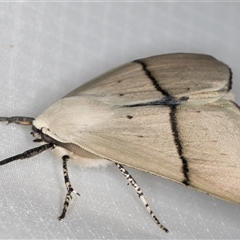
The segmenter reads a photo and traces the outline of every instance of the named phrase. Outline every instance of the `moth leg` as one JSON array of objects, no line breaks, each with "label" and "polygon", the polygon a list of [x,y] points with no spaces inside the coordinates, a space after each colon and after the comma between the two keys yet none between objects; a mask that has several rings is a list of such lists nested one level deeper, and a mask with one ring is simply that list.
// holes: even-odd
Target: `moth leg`
[{"label": "moth leg", "polygon": [[12,117],[0,117],[0,121],[5,121],[8,123],[6,124],[14,123],[24,125],[32,125],[32,123],[34,119],[35,118],[20,116],[14,116]]},{"label": "moth leg", "polygon": [[61,220],[65,217],[67,210],[67,209],[72,198],[72,193],[76,193],[79,197],[81,195],[73,189],[70,181],[69,178],[67,166],[67,162],[69,158],[69,156],[65,155],[62,157],[63,163],[63,171],[65,184],[67,192],[65,197],[65,201],[64,201],[62,213],[58,218],[60,220]]},{"label": "moth leg", "polygon": [[135,180],[129,173],[121,164],[117,163],[115,163],[116,165],[124,176],[133,187],[134,189],[145,206],[148,212],[152,218],[159,227],[166,232],[168,232],[168,229],[163,226],[153,212],[150,207],[146,200],[142,191],[139,186]]}]

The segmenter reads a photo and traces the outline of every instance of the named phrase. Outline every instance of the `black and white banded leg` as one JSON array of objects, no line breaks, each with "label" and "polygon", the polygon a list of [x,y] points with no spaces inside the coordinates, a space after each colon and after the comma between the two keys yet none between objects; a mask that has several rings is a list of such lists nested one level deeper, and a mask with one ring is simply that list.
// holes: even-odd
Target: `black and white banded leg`
[{"label": "black and white banded leg", "polygon": [[144,196],[142,191],[135,180],[134,179],[129,173],[121,164],[117,163],[115,163],[116,165],[124,176],[133,187],[141,200],[145,206],[150,215],[157,225],[166,232],[168,232],[168,229],[163,226],[157,218],[151,209]]},{"label": "black and white banded leg", "polygon": [[61,220],[65,217],[67,210],[67,209],[72,198],[72,193],[76,193],[79,197],[81,195],[73,189],[70,181],[69,178],[67,166],[67,162],[69,158],[70,157],[66,155],[62,157],[63,163],[63,171],[65,184],[67,192],[65,197],[65,201],[64,201],[62,213],[58,218],[60,220]]}]

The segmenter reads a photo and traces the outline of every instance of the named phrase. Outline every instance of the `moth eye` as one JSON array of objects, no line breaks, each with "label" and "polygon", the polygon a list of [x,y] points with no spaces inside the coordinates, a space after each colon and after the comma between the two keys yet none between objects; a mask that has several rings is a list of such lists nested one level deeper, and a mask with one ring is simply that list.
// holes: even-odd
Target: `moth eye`
[{"label": "moth eye", "polygon": [[44,142],[49,143],[53,143],[53,138],[52,138],[49,136],[43,133],[41,133],[41,138]]},{"label": "moth eye", "polygon": [[32,130],[31,134],[35,134],[36,133],[41,134],[41,130],[37,129],[33,124],[32,126]]}]

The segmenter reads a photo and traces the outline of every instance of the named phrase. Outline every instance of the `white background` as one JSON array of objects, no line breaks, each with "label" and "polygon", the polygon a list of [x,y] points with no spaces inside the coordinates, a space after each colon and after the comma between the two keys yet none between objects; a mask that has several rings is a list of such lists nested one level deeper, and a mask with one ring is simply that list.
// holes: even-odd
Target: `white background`
[{"label": "white background", "polygon": [[[233,91],[236,96],[236,101],[240,104],[240,70],[239,66],[240,54],[240,3],[180,2],[36,2],[21,3],[11,2],[0,3],[0,116],[20,115],[36,117],[51,104],[82,83],[114,67],[132,60],[159,54],[177,52],[207,53],[226,63],[233,69]],[[63,180],[61,162],[48,151],[31,159],[5,165],[0,168],[0,238],[66,238],[70,239],[77,238],[149,238],[176,238],[204,238],[213,239],[240,238],[240,206],[223,201],[172,182],[133,169],[129,169],[141,187],[154,211],[171,233],[166,234],[155,225],[135,193],[114,165],[107,168],[84,169],[69,162],[70,178],[75,189],[81,193],[81,197],[75,196],[66,218],[60,223],[57,218],[61,211],[65,192]],[[0,143],[1,159],[17,154],[35,146],[30,135],[30,127],[11,125],[7,126],[0,124],[1,139]]]}]

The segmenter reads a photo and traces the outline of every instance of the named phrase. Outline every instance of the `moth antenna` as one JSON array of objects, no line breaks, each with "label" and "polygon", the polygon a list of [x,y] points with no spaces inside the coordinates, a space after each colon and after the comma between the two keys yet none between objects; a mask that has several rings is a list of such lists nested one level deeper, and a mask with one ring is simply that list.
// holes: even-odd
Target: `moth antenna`
[{"label": "moth antenna", "polygon": [[34,139],[33,142],[37,142],[40,143],[44,141],[41,139]]},{"label": "moth antenna", "polygon": [[68,173],[67,162],[69,158],[69,156],[65,155],[62,157],[63,163],[63,170],[64,180],[67,192],[65,198],[64,204],[63,205],[63,209],[61,215],[57,218],[60,220],[61,220],[65,217],[67,210],[67,209],[72,198],[72,193],[76,193],[79,197],[81,195],[73,189],[70,181]]},{"label": "moth antenna", "polygon": [[23,125],[32,125],[32,123],[34,119],[35,118],[20,116],[14,116],[12,117],[0,117],[0,121],[8,122],[6,123],[8,124],[13,123]]},{"label": "moth antenna", "polygon": [[34,156],[39,154],[44,151],[51,148],[55,148],[54,147],[53,143],[47,143],[49,144],[42,145],[38,147],[31,149],[28,150],[22,153],[15,156],[13,156],[9,158],[5,159],[1,161],[0,160],[0,165],[8,164],[9,163],[16,160],[22,160],[28,158],[30,158]]},{"label": "moth antenna", "polygon": [[145,206],[148,212],[157,225],[163,230],[167,233],[169,230],[162,225],[151,209],[145,198],[143,193],[139,186],[135,180],[123,166],[124,165],[118,164],[120,163],[115,163],[116,165],[124,176],[133,187],[136,192],[141,200]]}]

